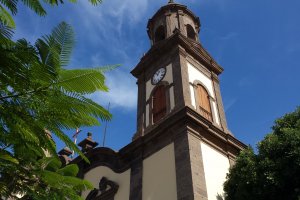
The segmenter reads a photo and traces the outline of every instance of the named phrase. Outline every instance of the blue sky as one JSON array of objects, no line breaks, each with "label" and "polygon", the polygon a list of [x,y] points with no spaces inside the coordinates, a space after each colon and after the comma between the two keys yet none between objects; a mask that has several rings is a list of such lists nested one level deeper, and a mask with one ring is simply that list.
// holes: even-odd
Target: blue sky
[{"label": "blue sky", "polygon": [[[202,25],[200,33],[200,41],[215,59],[225,70],[220,77],[221,83],[221,90],[229,128],[238,139],[245,143],[254,146],[269,132],[274,120],[285,113],[293,111],[300,103],[300,67],[299,63],[300,55],[300,0],[294,0],[253,0],[249,1],[229,0],[177,0],[176,2],[187,5],[200,19]],[[42,35],[50,33],[53,28],[63,20],[72,25],[76,33],[76,45],[69,68],[77,68],[118,64],[122,64],[120,68],[106,74],[107,83],[111,91],[107,94],[101,93],[92,94],[91,98],[105,107],[111,102],[112,121],[108,123],[106,146],[117,150],[129,143],[136,130],[136,110],[137,90],[135,80],[130,72],[139,61],[144,52],[148,51],[150,44],[146,31],[147,20],[168,0],[104,0],[103,4],[96,7],[92,6],[86,0],[81,0],[76,4],[66,3],[58,7],[47,7],[48,16],[44,17],[39,17],[26,7],[20,6],[16,19],[17,28],[15,32],[15,38],[25,38],[33,42]],[[79,142],[86,136],[86,132],[92,131],[97,142],[102,143],[102,137],[104,126],[99,127],[82,127]],[[76,130],[66,131],[70,137]],[[62,148],[64,144],[58,143],[58,149]]]}]

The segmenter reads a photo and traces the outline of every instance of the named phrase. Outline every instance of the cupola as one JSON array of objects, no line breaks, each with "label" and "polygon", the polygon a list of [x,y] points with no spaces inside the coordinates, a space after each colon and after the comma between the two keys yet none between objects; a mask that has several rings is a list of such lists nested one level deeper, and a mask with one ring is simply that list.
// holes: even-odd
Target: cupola
[{"label": "cupola", "polygon": [[200,22],[199,17],[195,16],[186,6],[173,2],[175,1],[170,0],[167,5],[160,8],[148,22],[147,28],[149,37],[152,45],[164,40],[172,36],[177,29],[182,35],[183,35],[195,41],[199,41]]}]

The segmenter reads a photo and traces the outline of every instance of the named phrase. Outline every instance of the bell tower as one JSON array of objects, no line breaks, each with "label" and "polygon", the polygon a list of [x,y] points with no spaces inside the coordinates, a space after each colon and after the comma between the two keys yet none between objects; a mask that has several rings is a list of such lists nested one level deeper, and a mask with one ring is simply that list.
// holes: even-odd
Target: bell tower
[{"label": "bell tower", "polygon": [[218,76],[224,71],[202,46],[199,39],[200,27],[200,19],[185,6],[169,1],[166,5],[161,7],[148,22],[148,35],[151,42],[151,47],[131,72],[137,79],[138,91],[137,120],[137,130],[133,137],[133,141],[118,151],[103,147],[94,148],[94,144],[82,149],[91,163],[87,163],[79,157],[72,162],[77,163],[80,169],[80,176],[94,184],[95,189],[81,194],[86,200],[99,199],[134,200],[217,200],[219,195],[223,194],[223,184],[229,169],[234,163],[236,157],[246,146],[232,135],[228,130],[220,91],[220,84]]},{"label": "bell tower", "polygon": [[137,119],[137,130],[132,141],[143,141],[150,150],[170,147],[174,153],[176,176],[176,199],[216,199],[217,194],[222,194],[222,188],[229,168],[233,164],[238,153],[246,146],[234,137],[227,127],[226,119],[221,96],[219,76],[224,70],[203,47],[199,39],[200,27],[200,19],[184,5],[169,1],[166,5],[161,7],[148,22],[147,31],[151,43],[151,47],[131,73],[137,78],[138,92]]},{"label": "bell tower", "polygon": [[151,44],[151,48],[141,59],[137,66],[131,72],[138,80],[138,101],[137,132],[134,138],[144,135],[184,107],[189,107],[197,116],[201,122],[209,126],[213,126],[221,130],[226,134],[231,134],[228,130],[221,96],[218,76],[223,70],[202,46],[199,40],[200,26],[200,19],[191,12],[186,6],[169,1],[169,3],[159,9],[149,21],[147,26],[148,34]]}]

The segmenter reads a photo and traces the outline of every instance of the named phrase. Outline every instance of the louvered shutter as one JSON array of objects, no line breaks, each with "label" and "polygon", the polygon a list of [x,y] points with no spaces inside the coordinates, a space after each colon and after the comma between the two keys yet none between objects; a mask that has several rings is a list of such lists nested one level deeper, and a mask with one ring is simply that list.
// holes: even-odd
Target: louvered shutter
[{"label": "louvered shutter", "polygon": [[167,112],[166,105],[166,91],[165,86],[161,85],[156,88],[153,94],[152,101],[152,107],[153,123],[155,123],[160,120],[160,119],[166,115],[166,110]]},{"label": "louvered shutter", "polygon": [[212,121],[212,115],[210,103],[208,92],[206,90],[202,85],[198,85],[197,89],[199,109],[201,115],[205,117],[207,119],[211,121]]}]

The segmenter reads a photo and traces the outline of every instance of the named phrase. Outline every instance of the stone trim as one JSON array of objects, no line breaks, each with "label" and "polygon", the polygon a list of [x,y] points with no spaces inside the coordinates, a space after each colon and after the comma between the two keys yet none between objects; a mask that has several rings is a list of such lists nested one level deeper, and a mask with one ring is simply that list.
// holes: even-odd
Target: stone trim
[{"label": "stone trim", "polygon": [[205,175],[203,160],[202,155],[202,151],[200,141],[198,138],[188,132],[188,135],[190,152],[192,175],[194,194],[194,199],[196,199],[207,200],[208,198]]},{"label": "stone trim", "polygon": [[176,175],[177,195],[177,199],[180,200],[192,200],[194,199],[193,194],[194,193],[193,188],[193,183],[192,172],[190,164],[191,163],[190,156],[188,137],[186,133],[186,131],[184,131],[179,137],[175,139],[174,144],[175,159],[176,171]]},{"label": "stone trim", "polygon": [[146,92],[146,84],[144,84],[145,80],[145,76],[144,73],[142,73],[139,78],[137,83],[138,87],[138,94],[137,111],[137,132],[134,136],[133,139],[139,136],[143,136],[142,135],[145,125],[145,115],[146,103],[145,105],[146,98],[145,100]]},{"label": "stone trim", "polygon": [[189,15],[193,20],[194,18],[195,24],[198,28],[199,27],[201,26],[199,17],[195,16],[192,11],[191,12],[188,8],[187,10],[187,6],[175,3],[171,3],[173,4],[168,4],[160,8],[153,16],[149,21],[147,25],[148,33],[149,38],[151,38],[151,31],[153,28],[153,22],[158,20],[157,19],[161,16],[164,15],[170,11],[171,10],[177,9],[177,11],[181,11],[184,15],[185,14]]},{"label": "stone trim", "polygon": [[217,107],[218,112],[221,126],[225,132],[226,132],[232,135],[233,134],[229,131],[228,130],[226,117],[222,100],[221,93],[220,89],[219,82],[218,78],[216,74],[212,73],[212,79],[213,89],[215,93],[215,95]]},{"label": "stone trim", "polygon": [[80,170],[78,175],[80,178],[84,178],[84,174],[91,170],[91,169],[95,168],[99,166],[105,166],[109,168],[116,173],[122,173],[129,169],[130,167],[130,162],[128,161],[124,158],[117,152],[116,152],[109,148],[104,147],[100,147],[90,150],[89,152],[85,153],[85,156],[89,159],[90,163],[88,163],[78,156],[78,157],[74,159],[71,163],[73,163],[77,164]]},{"label": "stone trim", "polygon": [[151,67],[152,64],[158,60],[163,59],[163,55],[166,55],[167,52],[170,57],[170,49],[178,51],[179,48],[182,48],[195,59],[206,67],[207,67],[209,71],[212,71],[218,75],[223,72],[223,68],[217,64],[214,60],[209,54],[202,46],[199,42],[192,41],[177,31],[170,37],[163,41],[152,46],[150,50],[143,56],[141,60],[135,68],[130,72],[136,77],[146,69]]},{"label": "stone trim", "polygon": [[180,64],[181,74],[181,80],[180,80],[182,85],[181,85],[183,94],[182,92],[184,102],[181,104],[185,106],[187,105],[191,105],[191,95],[189,85],[189,78],[188,67],[187,63],[186,56],[184,56],[179,53]]},{"label": "stone trim", "polygon": [[110,168],[116,173],[120,173],[124,172],[130,168],[132,163],[137,160],[142,160],[153,154],[161,149],[165,146],[175,141],[176,138],[180,136],[185,129],[189,131],[189,133],[194,135],[203,141],[209,144],[220,152],[226,155],[237,156],[240,150],[247,148],[247,145],[244,144],[231,135],[228,134],[203,117],[193,109],[189,107],[184,107],[183,109],[173,112],[162,122],[156,124],[150,129],[148,129],[146,135],[137,139],[121,149],[118,153],[106,147],[101,147],[93,149],[86,153],[85,156],[90,160],[90,164],[86,163],[80,156],[75,159],[70,163],[77,163],[84,173],[98,166],[106,166]]},{"label": "stone trim", "polygon": [[95,188],[87,195],[86,200],[114,200],[114,197],[117,192],[119,188],[119,185],[116,183],[112,181],[107,179],[106,177],[102,177],[102,178],[99,183],[99,189]]},{"label": "stone trim", "polygon": [[130,193],[129,200],[142,200],[142,194],[143,180],[142,182],[143,174],[143,165],[142,154],[140,154],[140,156],[136,161],[132,162],[131,166],[130,183]]}]

